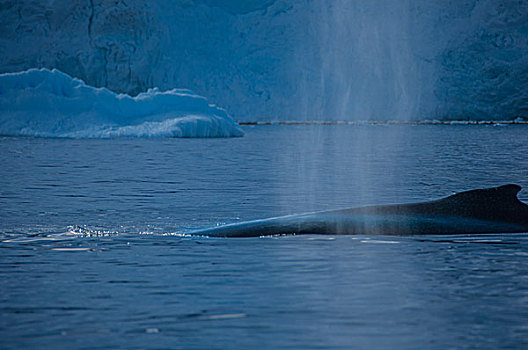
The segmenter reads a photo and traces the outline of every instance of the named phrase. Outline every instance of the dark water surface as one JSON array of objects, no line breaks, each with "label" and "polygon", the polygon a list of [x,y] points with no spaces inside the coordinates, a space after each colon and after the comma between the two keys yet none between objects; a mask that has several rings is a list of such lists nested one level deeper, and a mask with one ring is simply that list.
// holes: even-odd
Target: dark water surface
[{"label": "dark water surface", "polygon": [[233,139],[132,139],[95,140],[0,138],[0,333],[0,348],[95,348],[200,349],[251,348],[339,349],[360,348],[467,348],[528,348],[528,235],[380,237],[368,236],[307,236],[236,239],[214,239],[181,235],[190,229],[255,218],[369,204],[399,203],[434,199],[464,190],[516,182],[525,188],[519,198],[528,200],[528,126],[265,126],[245,129],[246,137]]}]

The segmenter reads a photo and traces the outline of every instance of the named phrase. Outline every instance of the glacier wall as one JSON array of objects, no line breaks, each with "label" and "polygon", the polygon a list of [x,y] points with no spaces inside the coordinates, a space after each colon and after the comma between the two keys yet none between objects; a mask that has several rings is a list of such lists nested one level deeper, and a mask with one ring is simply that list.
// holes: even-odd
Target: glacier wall
[{"label": "glacier wall", "polygon": [[5,0],[0,3],[0,73],[19,71],[35,67],[57,68],[94,86],[132,95],[156,86],[163,90],[178,87],[190,89],[228,110],[236,120],[369,120],[456,119],[509,119],[528,116],[528,2],[524,0],[462,0],[450,1],[418,0],[163,0],[153,1],[129,0],[73,0],[68,2],[49,0]]}]

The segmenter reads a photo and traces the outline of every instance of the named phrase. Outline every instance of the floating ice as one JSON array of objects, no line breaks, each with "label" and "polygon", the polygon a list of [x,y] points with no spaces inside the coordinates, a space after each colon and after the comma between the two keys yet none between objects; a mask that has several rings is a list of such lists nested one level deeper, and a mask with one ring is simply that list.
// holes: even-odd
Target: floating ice
[{"label": "floating ice", "polygon": [[39,69],[31,69],[23,72],[0,74],[0,131],[2,135],[87,138],[114,137],[223,137],[243,136],[243,132],[224,110],[209,104],[206,99],[188,90],[178,89],[163,91],[151,89],[134,97],[126,94],[117,94],[105,88],[96,88],[88,85],[57,70]]}]

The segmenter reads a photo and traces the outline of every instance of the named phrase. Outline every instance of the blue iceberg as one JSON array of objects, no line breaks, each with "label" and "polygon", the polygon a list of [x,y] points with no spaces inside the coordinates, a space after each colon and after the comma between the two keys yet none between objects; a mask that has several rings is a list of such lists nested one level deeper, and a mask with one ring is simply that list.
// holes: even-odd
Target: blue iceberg
[{"label": "blue iceberg", "polygon": [[144,137],[230,137],[243,136],[243,132],[225,110],[209,104],[205,98],[185,89],[175,89],[164,91],[155,88],[134,97],[126,94],[117,94],[105,88],[95,88],[58,70],[38,69],[32,69],[22,72],[0,74],[0,135],[16,136],[60,137],[81,138]]}]

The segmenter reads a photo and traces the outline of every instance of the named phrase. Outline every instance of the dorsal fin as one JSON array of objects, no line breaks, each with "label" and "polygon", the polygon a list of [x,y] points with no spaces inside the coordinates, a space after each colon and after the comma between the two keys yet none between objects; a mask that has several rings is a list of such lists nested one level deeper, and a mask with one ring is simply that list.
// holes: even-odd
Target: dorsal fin
[{"label": "dorsal fin", "polygon": [[444,200],[465,200],[472,201],[485,200],[498,201],[502,203],[507,202],[519,202],[517,195],[521,190],[521,186],[514,184],[508,184],[502,186],[484,189],[479,189],[473,190],[457,193],[443,199]]},{"label": "dorsal fin", "polygon": [[520,201],[516,196],[521,189],[521,185],[509,184],[492,188],[480,189],[457,193],[441,199],[427,202],[353,208],[336,212],[352,214],[357,213],[371,214],[422,215],[434,217],[435,216],[447,216],[471,218],[487,221],[496,221],[517,224],[528,227],[528,205]]},{"label": "dorsal fin", "polygon": [[461,216],[466,216],[489,220],[509,221],[516,222],[528,223],[528,206],[517,198],[517,194],[521,191],[521,186],[514,184],[485,189],[479,189],[458,193],[434,202],[435,206],[439,207],[445,210]]}]

